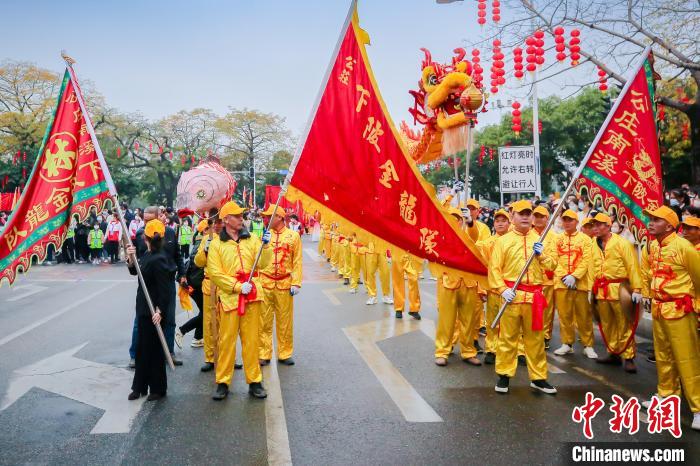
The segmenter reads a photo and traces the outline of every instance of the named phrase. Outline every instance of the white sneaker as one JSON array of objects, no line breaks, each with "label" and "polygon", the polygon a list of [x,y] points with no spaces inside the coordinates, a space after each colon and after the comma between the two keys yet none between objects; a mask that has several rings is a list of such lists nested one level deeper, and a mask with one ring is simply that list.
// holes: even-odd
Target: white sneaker
[{"label": "white sneaker", "polygon": [[696,430],[700,430],[700,412],[695,412],[694,415],[692,425],[691,424],[692,429]]},{"label": "white sneaker", "polygon": [[655,394],[647,400],[641,402],[641,406],[645,408],[646,409],[648,409],[651,404],[651,399],[653,396],[657,396],[659,395]]},{"label": "white sneaker", "polygon": [[190,346],[193,348],[199,348],[204,346],[204,342],[203,339],[193,339]]},{"label": "white sneaker", "polygon": [[184,336],[179,328],[177,328],[174,339],[176,344],[177,344],[178,348],[182,349],[183,340]]},{"label": "white sneaker", "polygon": [[564,343],[561,347],[554,351],[555,356],[556,355],[562,356],[564,355],[573,353],[573,348],[569,345]]},{"label": "white sneaker", "polygon": [[331,267],[331,272],[336,272],[337,270],[337,268],[335,267]]},{"label": "white sneaker", "polygon": [[358,293],[357,292],[357,288],[350,288],[349,293],[354,294]]},{"label": "white sneaker", "polygon": [[592,347],[584,347],[583,352],[587,358],[592,359],[597,359],[598,357],[598,355]]},{"label": "white sneaker", "polygon": [[382,298],[382,302],[385,304],[394,304],[394,302],[392,298],[387,296],[385,296]]},{"label": "white sneaker", "polygon": [[373,305],[377,304],[378,301],[376,297],[371,297],[366,301],[366,305]]}]

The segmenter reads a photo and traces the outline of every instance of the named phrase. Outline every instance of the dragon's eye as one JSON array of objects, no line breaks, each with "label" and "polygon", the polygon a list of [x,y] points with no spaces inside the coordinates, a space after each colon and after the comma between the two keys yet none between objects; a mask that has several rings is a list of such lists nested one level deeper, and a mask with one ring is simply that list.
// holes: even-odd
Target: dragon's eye
[{"label": "dragon's eye", "polygon": [[430,85],[434,86],[438,84],[438,81],[436,76],[431,74],[428,80]]}]

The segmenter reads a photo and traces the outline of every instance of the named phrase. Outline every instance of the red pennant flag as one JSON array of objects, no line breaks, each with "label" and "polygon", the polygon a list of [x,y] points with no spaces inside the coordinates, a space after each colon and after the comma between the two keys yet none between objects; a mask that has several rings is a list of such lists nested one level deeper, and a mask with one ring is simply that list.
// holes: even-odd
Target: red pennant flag
[{"label": "red pennant flag", "polygon": [[582,194],[586,194],[592,202],[599,202],[609,212],[616,210],[618,221],[628,226],[638,240],[643,242],[648,236],[646,225],[648,218],[642,213],[646,209],[655,209],[663,204],[662,169],[657,135],[653,59],[649,48],[644,54],[633,76],[625,85],[584,159],[581,175],[575,185]]},{"label": "red pennant flag", "polygon": [[425,181],[405,151],[398,132],[389,116],[370,67],[365,48],[369,41],[367,33],[360,28],[354,4],[340,37],[340,43],[322,87],[322,92],[300,150],[292,163],[287,198],[291,201],[301,200],[307,211],[320,211],[325,221],[338,223],[343,234],[356,233],[362,243],[373,241],[377,250],[392,249],[406,252],[421,259],[425,258],[432,262],[435,274],[448,269],[465,277],[482,280],[487,272],[480,255],[473,242],[450,215],[441,206],[435,195],[434,187]]},{"label": "red pennant flag", "polygon": [[14,210],[5,227],[0,234],[0,283],[7,279],[10,284],[14,281],[19,266],[25,271],[29,269],[32,256],[38,256],[40,260],[45,259],[47,248],[51,243],[57,250],[61,245],[72,216],[77,215],[80,221],[88,217],[90,207],[95,206],[99,212],[109,195],[108,186],[89,131],[80,131],[86,124],[86,116],[82,113],[79,101],[79,91],[67,70],[63,79],[54,116],[42,142],[32,171],[20,197]]}]

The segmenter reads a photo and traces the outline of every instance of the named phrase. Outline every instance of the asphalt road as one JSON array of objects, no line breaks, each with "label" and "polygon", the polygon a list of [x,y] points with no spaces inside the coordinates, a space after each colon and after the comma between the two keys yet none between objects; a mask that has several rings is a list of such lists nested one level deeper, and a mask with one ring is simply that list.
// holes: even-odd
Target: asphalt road
[{"label": "asphalt road", "polygon": [[[127,367],[136,284],[123,265],[80,265],[36,266],[12,287],[0,287],[0,464],[312,464],[560,464],[565,462],[566,442],[584,442],[581,425],[571,421],[572,408],[583,403],[588,390],[610,404],[612,394],[645,399],[655,391],[656,370],[644,357],[649,341],[640,340],[639,373],[631,376],[617,367],[600,366],[578,353],[563,359],[549,354],[550,382],[560,390],[555,397],[530,390],[525,368],[520,368],[507,396],[496,394],[493,366],[471,367],[461,362],[455,353],[446,368],[434,366],[435,281],[422,279],[423,321],[395,320],[390,305],[365,306],[364,288],[352,296],[315,253],[316,244],[304,241],[305,281],[295,304],[295,366],[267,367],[264,374],[270,397],[264,401],[249,398],[242,373],[235,372],[231,395],[223,402],[212,402],[213,376],[199,372],[203,350],[190,348],[191,332],[181,353],[185,364],[169,374],[168,399],[155,403],[125,401],[133,374]],[[649,434],[643,421],[637,434],[612,434],[607,427],[612,413],[605,407],[593,421],[596,442],[620,441],[639,446],[646,442],[683,442],[690,458],[700,455],[700,434],[689,430],[690,413],[683,403],[683,438],[675,440],[668,434]],[[178,310],[179,323],[188,317]],[[555,333],[553,349],[560,343]]]}]

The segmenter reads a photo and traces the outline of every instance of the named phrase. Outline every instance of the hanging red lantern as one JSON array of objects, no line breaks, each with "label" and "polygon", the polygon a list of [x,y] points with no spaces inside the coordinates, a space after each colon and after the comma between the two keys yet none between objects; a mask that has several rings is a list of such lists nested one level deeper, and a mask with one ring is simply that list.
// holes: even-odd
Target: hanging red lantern
[{"label": "hanging red lantern", "polygon": [[608,88],[607,83],[607,74],[603,69],[599,68],[598,69],[598,73],[599,89],[602,93],[606,92]]},{"label": "hanging red lantern", "polygon": [[122,157],[121,156],[121,148],[118,147],[116,150],[117,159],[118,158]]},{"label": "hanging red lantern", "polygon": [[169,158],[172,162],[173,158],[173,153],[172,149],[169,153]]},{"label": "hanging red lantern", "polygon": [[543,123],[542,125],[542,120],[538,120],[538,133],[540,134],[542,133]]},{"label": "hanging red lantern", "polygon": [[27,172],[26,171],[26,167],[23,167],[22,170],[22,179],[26,179]]},{"label": "hanging red lantern", "polygon": [[134,151],[138,153],[139,151],[140,145],[138,141],[135,141],[134,144]]},{"label": "hanging red lantern", "polygon": [[23,152],[22,157],[22,161],[25,162],[26,162],[27,156],[26,152],[27,151]]},{"label": "hanging red lantern", "polygon": [[521,123],[521,113],[520,108],[521,104],[515,100],[512,104],[513,109],[512,112],[512,130],[518,137],[522,128]]},{"label": "hanging red lantern", "polygon": [[658,104],[657,107],[657,111],[658,109],[657,115],[658,121],[664,121],[665,119],[665,106],[662,104]]},{"label": "hanging red lantern", "polygon": [[577,29],[573,29],[570,34],[571,34],[571,38],[569,42],[569,46],[571,61],[571,66],[576,66],[579,64],[580,56],[580,39],[579,37],[581,32]]},{"label": "hanging red lantern", "polygon": [[500,1],[498,0],[493,0],[492,3],[492,19],[494,23],[498,23],[501,19],[500,14]]},{"label": "hanging red lantern", "polygon": [[492,161],[494,160],[494,152],[493,148],[489,148],[489,160]]},{"label": "hanging red lantern", "polygon": [[195,162],[195,157],[196,156],[192,155],[190,161],[191,164],[193,165]]},{"label": "hanging red lantern", "polygon": [[486,0],[478,0],[478,1],[477,9],[478,7],[477,15],[478,17],[477,21],[479,25],[483,26],[486,22]]}]

